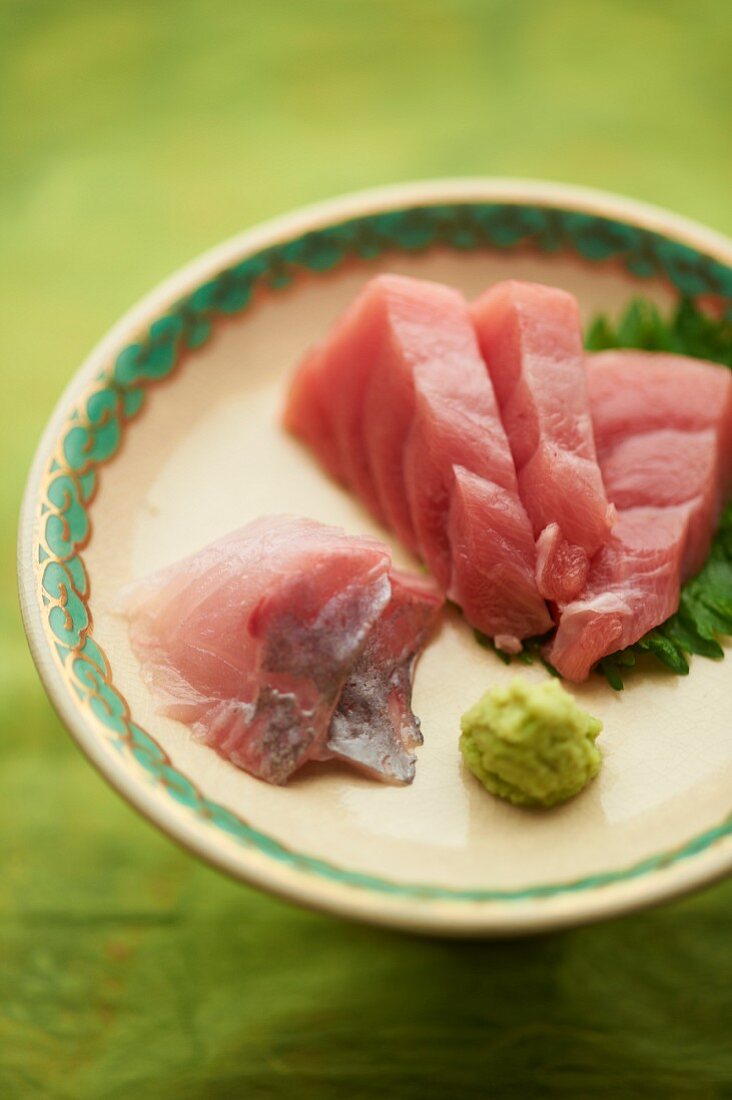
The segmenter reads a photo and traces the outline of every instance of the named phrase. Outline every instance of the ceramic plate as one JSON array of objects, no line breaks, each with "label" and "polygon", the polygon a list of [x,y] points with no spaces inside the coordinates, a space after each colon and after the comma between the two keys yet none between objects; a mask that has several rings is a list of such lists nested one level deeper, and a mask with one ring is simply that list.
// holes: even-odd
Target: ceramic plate
[{"label": "ceramic plate", "polygon": [[[246,233],[196,261],[155,291],[112,329],[75,376],[47,428],[30,474],[20,533],[20,582],[25,623],[33,653],[48,693],[82,750],[120,793],[165,832],[220,869],[290,899],[346,916],[418,930],[454,934],[513,934],[587,922],[654,903],[712,881],[732,869],[732,663],[697,659],[685,680],[653,669],[634,674],[619,695],[597,676],[576,691],[579,701],[604,722],[602,775],[580,798],[550,813],[525,812],[487,796],[461,765],[457,742],[460,713],[490,685],[513,675],[493,654],[480,648],[459,616],[449,616],[417,668],[414,704],[426,735],[412,787],[388,788],[334,766],[314,769],[280,790],[256,781],[192,740],[183,726],[156,715],[113,604],[119,588],[262,513],[292,511],[387,538],[348,495],[325,478],[305,451],[279,429],[278,419],[292,366],[376,271],[388,270],[446,282],[472,296],[497,279],[522,278],[558,284],[577,294],[586,320],[599,311],[614,314],[638,293],[668,308],[682,293],[732,299],[732,243],[679,218],[626,200],[565,187],[509,181],[452,181],[376,191],[312,208]],[[547,673],[529,667],[525,675],[538,680]]]}]

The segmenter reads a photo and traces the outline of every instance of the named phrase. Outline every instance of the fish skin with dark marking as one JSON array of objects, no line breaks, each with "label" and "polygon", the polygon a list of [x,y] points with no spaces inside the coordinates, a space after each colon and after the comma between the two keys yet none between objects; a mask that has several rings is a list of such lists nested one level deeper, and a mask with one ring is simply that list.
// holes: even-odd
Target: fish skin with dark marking
[{"label": "fish skin with dark marking", "polygon": [[[269,783],[282,784],[303,764],[336,756],[327,744],[334,714],[347,684],[346,701],[353,714],[353,728],[342,710],[338,718],[338,737],[350,737],[350,749],[337,752],[351,763],[386,781],[407,781],[407,756],[412,747],[411,667],[443,600],[429,582],[392,572],[389,549],[373,538],[351,536],[339,529],[289,515],[261,518],[123,591],[120,608],[128,620],[131,644],[160,713],[187,724],[196,738],[239,767]],[[368,746],[364,721],[367,702],[375,722],[372,741],[391,745],[391,757]]]},{"label": "fish skin with dark marking", "polygon": [[397,784],[409,783],[414,779],[416,759],[413,750],[424,742],[418,721],[411,708],[413,667],[430,634],[444,601],[432,582],[395,570],[391,574],[392,593],[391,600],[371,630],[365,646],[342,690],[330,727],[327,749],[332,756],[353,764],[374,777]]},{"label": "fish skin with dark marking", "polygon": [[245,770],[271,783],[284,783],[294,771],[323,750],[337,699],[371,629],[390,600],[390,552],[375,539],[351,537],[341,530],[296,517],[276,516],[258,520],[216,541],[187,558],[128,588],[123,595],[123,610],[129,620],[131,643],[161,713],[186,722],[196,737]]}]

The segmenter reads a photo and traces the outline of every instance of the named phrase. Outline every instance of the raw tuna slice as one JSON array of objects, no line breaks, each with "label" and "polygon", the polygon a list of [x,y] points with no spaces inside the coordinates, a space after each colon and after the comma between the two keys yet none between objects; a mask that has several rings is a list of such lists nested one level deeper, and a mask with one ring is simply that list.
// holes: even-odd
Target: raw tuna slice
[{"label": "raw tuna slice", "polygon": [[619,510],[652,506],[666,507],[685,504],[689,505],[689,521],[682,563],[682,580],[694,575],[704,565],[719,515],[719,496],[720,474],[715,432],[711,429],[695,432],[685,432],[668,429],[661,429],[620,440],[606,451],[601,461],[605,486]]},{"label": "raw tuna slice", "polygon": [[307,444],[334,478],[352,489],[380,522],[384,522],[384,513],[375,487],[365,441],[363,411],[366,391],[378,363],[390,354],[387,303],[378,278],[370,281],[323,341],[309,352],[296,371],[287,400],[284,417],[285,427]]},{"label": "raw tuna slice", "polygon": [[[527,633],[515,634],[520,624],[548,626],[548,614],[539,591],[521,565],[523,610],[502,622],[500,608],[511,606],[511,594],[491,589],[491,583],[502,583],[503,571],[495,568],[496,552],[491,545],[492,525],[498,515],[500,555],[510,557],[507,541],[513,531],[519,541],[514,553],[521,564],[530,557],[533,577],[534,549],[525,545],[530,525],[519,498],[514,464],[491,383],[480,354],[467,303],[457,291],[434,283],[384,274],[370,282],[324,344],[297,372],[285,419],[322,457],[325,433],[320,411],[328,408],[331,422],[339,424],[339,469],[346,471],[344,478],[376,514],[380,513],[406,546],[420,554],[444,590],[482,593],[480,600],[467,596],[472,611],[465,611],[474,626],[516,641]],[[456,505],[455,531],[461,556],[456,577],[449,527],[456,466],[485,482],[473,493],[479,511],[469,521]],[[302,393],[311,387],[318,400],[307,406]],[[464,556],[466,539],[474,551],[469,563]],[[504,503],[497,513],[492,505],[496,492]],[[502,522],[506,508],[511,512],[511,524]],[[491,605],[487,617],[479,609]]]},{"label": "raw tuna slice", "polygon": [[[588,387],[596,442],[602,466],[617,446],[640,436],[647,436],[651,448],[652,433],[667,430],[691,433],[713,431],[715,436],[716,488],[720,509],[732,490],[732,372],[718,365],[673,354],[626,350],[613,350],[587,356]],[[654,487],[661,492],[661,481],[680,483],[683,475],[677,462],[673,475],[663,479],[662,461],[653,479]],[[696,477],[690,474],[690,490],[686,499],[698,493]],[[658,439],[658,454],[668,455],[670,448]]]},{"label": "raw tuna slice", "polygon": [[552,523],[543,529],[536,542],[536,581],[539,592],[552,593],[555,601],[560,603],[572,598],[573,594],[580,592],[586,582],[589,572],[589,562],[587,554],[581,547],[572,544],[565,539],[558,523]]},{"label": "raw tuna slice", "polygon": [[[492,435],[503,437],[503,453],[498,456],[497,476],[515,487],[515,474],[505,437],[497,421],[497,406],[485,374],[465,298],[457,291],[441,284],[386,274],[372,281],[371,288],[382,296],[384,304],[383,353],[375,361],[363,408],[364,436],[374,481],[388,523],[407,547],[421,554],[444,586],[450,579],[445,532],[452,464],[459,463],[485,471],[495,459]],[[482,455],[483,429],[487,429],[485,442],[490,451]]]},{"label": "raw tuna slice", "polygon": [[547,658],[562,676],[571,681],[580,682],[586,679],[595,663],[603,657],[633,643],[676,611],[679,603],[682,561],[689,518],[688,506],[663,508],[636,508],[620,513],[610,538],[594,559],[588,583],[580,598],[562,607],[558,631],[546,651]]},{"label": "raw tuna slice", "polygon": [[284,419],[286,429],[306,443],[333,478],[343,484],[350,485],[350,479],[346,475],[335,423],[331,420],[329,408],[321,391],[320,372],[322,353],[320,349],[315,349],[303,360],[291,384]]},{"label": "raw tuna slice", "polygon": [[331,724],[327,742],[327,753],[352,764],[382,780],[398,783],[412,782],[415,772],[415,757],[412,750],[423,743],[419,722],[411,710],[412,678],[414,664],[434,625],[443,602],[430,582],[395,570],[391,575],[392,593],[390,602],[370,631],[365,645],[343,688]]},{"label": "raw tuna slice", "polygon": [[619,519],[609,542],[594,559],[587,586],[576,600],[560,607],[560,625],[548,652],[549,659],[568,679],[583,680],[596,660],[633,643],[676,611],[681,582],[698,571],[706,559],[716,524],[730,488],[730,459],[732,455],[732,376],[722,367],[673,355],[632,351],[609,351],[587,357],[588,390],[600,465],[607,492],[619,508]]},{"label": "raw tuna slice", "polygon": [[449,588],[452,576],[452,552],[447,531],[450,502],[455,479],[454,468],[458,466],[505,490],[519,500],[515,468],[498,410],[494,392],[478,350],[466,303],[455,294],[449,304],[452,349],[444,348],[444,357],[425,358],[414,370],[414,394],[411,424],[403,451],[404,484],[420,555],[443,588]]},{"label": "raw tuna slice", "polygon": [[270,782],[281,783],[309,759],[322,754],[340,692],[391,597],[389,550],[373,539],[351,537],[341,531],[304,519],[282,516],[257,520],[180,562],[131,587],[123,598],[132,645],[162,713],[186,722],[198,738],[247,771]]},{"label": "raw tuna slice", "polygon": [[614,511],[608,503],[597,462],[587,394],[579,313],[575,297],[561,290],[536,284],[509,281],[492,287],[472,304],[472,313],[481,350],[491,376],[518,473],[519,492],[538,539],[549,525],[557,525],[544,544],[538,577],[541,593],[552,600],[567,600],[580,591],[589,567],[589,560],[607,539],[614,519]]},{"label": "raw tuna slice", "polygon": [[516,495],[457,466],[449,516],[449,532],[453,555],[453,578],[449,596],[462,607],[469,622],[494,639],[498,648],[517,653],[521,648],[520,639],[545,633],[553,625],[546,606],[538,594],[535,579],[535,550],[531,525]]},{"label": "raw tuna slice", "polygon": [[[459,292],[439,284],[393,275],[373,277],[322,345],[307,357],[296,373],[285,414],[285,424],[308,443],[329,471],[350,486],[377,517],[382,519],[411,551],[438,558],[436,574],[445,586],[450,579],[445,530],[452,462],[484,470],[497,462],[495,473],[501,483],[515,488],[515,470],[498,416],[495,399],[481,359],[467,304]],[[420,473],[423,452],[430,468],[426,478]],[[413,446],[407,443],[414,429],[417,437]],[[491,447],[492,435],[498,436],[498,446]],[[490,449],[487,457],[482,453],[484,441]]]}]

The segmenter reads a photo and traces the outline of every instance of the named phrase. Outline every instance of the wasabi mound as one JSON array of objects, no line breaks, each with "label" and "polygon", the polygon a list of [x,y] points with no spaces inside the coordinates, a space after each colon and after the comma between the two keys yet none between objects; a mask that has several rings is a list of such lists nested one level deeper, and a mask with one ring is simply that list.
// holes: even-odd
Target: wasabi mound
[{"label": "wasabi mound", "polygon": [[595,741],[602,728],[602,723],[581,709],[556,679],[532,686],[517,676],[507,685],[499,685],[489,689],[477,703],[462,716],[460,747],[466,765],[488,791],[517,805],[551,807],[578,794],[599,771],[602,757]]}]

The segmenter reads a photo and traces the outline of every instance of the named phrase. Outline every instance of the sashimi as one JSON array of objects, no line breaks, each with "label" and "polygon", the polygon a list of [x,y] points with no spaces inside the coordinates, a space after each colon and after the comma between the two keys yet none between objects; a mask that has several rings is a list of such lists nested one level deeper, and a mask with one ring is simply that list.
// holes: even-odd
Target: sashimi
[{"label": "sashimi", "polygon": [[600,466],[608,495],[617,505],[619,518],[610,540],[593,562],[587,585],[577,599],[561,605],[558,632],[546,653],[559,672],[570,679],[584,679],[597,659],[632,644],[673,614],[678,607],[681,583],[700,569],[706,559],[719,515],[730,489],[730,459],[732,455],[732,377],[724,368],[679,356],[630,350],[604,352],[589,356],[586,365],[590,403]]},{"label": "sashimi", "polygon": [[620,440],[604,452],[601,463],[605,485],[619,510],[652,506],[665,507],[687,504],[689,508],[689,519],[682,563],[682,580],[693,576],[704,565],[719,515],[720,474],[715,432],[711,429],[694,432],[684,432],[671,429],[660,429]]},{"label": "sashimi", "polygon": [[[487,469],[515,487],[515,473],[505,438],[498,422],[495,398],[485,376],[466,301],[458,291],[438,283],[386,274],[373,280],[370,285],[384,300],[384,353],[375,360],[363,407],[364,439],[376,488],[387,522],[406,546],[422,556],[444,587],[449,581],[449,566],[445,530],[453,463],[461,462],[484,473]],[[504,449],[491,447],[491,434],[497,425]],[[483,451],[485,428],[488,450]]]},{"label": "sashimi", "polygon": [[589,575],[590,563],[586,552],[580,547],[569,542],[564,536],[558,523],[551,523],[542,530],[536,542],[536,583],[540,592],[551,593],[555,602],[561,604],[570,600],[583,589]]},{"label": "sashimi", "polygon": [[[422,362],[416,371],[413,415],[403,454],[404,482],[420,555],[443,588],[449,588],[453,572],[453,555],[448,533],[448,516],[455,479],[454,469],[458,466],[513,495],[520,510],[515,469],[491,384],[480,357],[468,316],[466,304],[462,303],[456,310],[463,335],[462,353],[455,357]],[[536,592],[533,599],[541,601]]]},{"label": "sashimi", "polygon": [[581,324],[575,297],[562,290],[536,284],[509,281],[495,285],[473,303],[472,312],[480,347],[493,383],[518,474],[519,491],[537,539],[549,525],[556,525],[549,538],[551,553],[543,553],[538,579],[543,596],[563,601],[577,594],[586,578],[590,560],[607,539],[614,520],[614,510],[608,502],[597,461],[584,372]]},{"label": "sashimi", "polygon": [[[281,783],[308,760],[326,756],[330,725],[343,688],[357,668],[374,629],[392,602],[391,559],[388,549],[374,539],[351,537],[339,529],[296,517],[277,516],[258,519],[176,564],[128,587],[121,604],[129,623],[131,643],[161,713],[189,724],[195,736],[247,771],[270,782]],[[427,602],[433,615],[436,599],[434,593]]]},{"label": "sashimi", "polygon": [[385,514],[375,485],[366,444],[363,412],[367,389],[380,361],[391,356],[388,302],[379,279],[372,279],[333,327],[327,337],[308,353],[297,369],[291,384],[283,418],[285,427],[309,446],[331,476],[354,491],[378,521],[385,522]]},{"label": "sashimi", "polygon": [[633,643],[676,611],[679,603],[682,561],[689,517],[687,506],[663,508],[636,508],[620,513],[609,540],[595,557],[588,582],[580,597],[562,607],[557,633],[545,651],[549,661],[564,678],[577,682],[585,680],[598,660]]},{"label": "sashimi", "polygon": [[715,364],[678,355],[629,349],[598,352],[587,357],[586,367],[595,439],[601,461],[618,444],[631,438],[662,430],[685,432],[714,431],[717,456],[717,486],[719,505],[723,505],[732,490],[732,371]]},{"label": "sashimi", "polygon": [[443,603],[430,581],[394,570],[390,576],[392,589],[390,602],[370,631],[366,643],[343,688],[330,727],[326,747],[328,753],[388,782],[411,783],[415,773],[415,757],[412,750],[423,743],[420,725],[411,708],[412,682],[414,663],[425,643]]},{"label": "sashimi", "polygon": [[448,596],[461,606],[468,621],[496,640],[497,647],[513,654],[521,649],[521,639],[545,633],[552,624],[546,605],[537,595],[535,579],[535,550],[531,526],[517,496],[457,466],[449,516],[449,532],[453,555],[453,579]]},{"label": "sashimi", "polygon": [[[323,458],[323,409],[329,424],[339,424],[340,458],[328,468],[345,471],[344,479],[376,514],[382,515],[404,544],[423,558],[442,588],[457,598],[466,593],[465,615],[479,630],[517,641],[550,622],[534,576],[535,555],[530,523],[519,498],[515,468],[491,383],[480,353],[467,304],[459,292],[438,284],[392,275],[374,277],[320,348],[297,370],[284,421]],[[470,495],[477,511],[468,519],[458,502],[451,517],[456,467],[482,481]],[[519,565],[513,573],[522,577],[517,611],[513,592],[504,586],[504,571],[496,568],[496,556],[507,562],[513,552]],[[473,549],[469,561],[464,553],[467,541]],[[492,506],[496,493],[502,502],[498,510]],[[507,508],[512,521],[503,521]],[[510,537],[519,541],[511,548]]]},{"label": "sashimi", "polygon": [[305,357],[292,381],[284,418],[285,427],[292,433],[307,443],[322,465],[335,480],[350,487],[350,478],[346,474],[337,432],[337,424],[332,421],[320,384],[321,352],[317,347]]},{"label": "sashimi", "polygon": [[[452,432],[448,443],[457,451],[451,462],[490,465],[481,454],[484,432],[498,431],[497,476],[500,482],[515,486],[515,470],[499,419],[495,399],[485,372],[465,300],[459,292],[439,284],[393,275],[379,275],[370,280],[322,344],[308,355],[295,373],[285,412],[285,425],[309,445],[332,475],[349,485],[370,509],[412,552],[439,557],[437,574],[444,586],[449,580],[444,531],[452,466],[443,460],[445,442],[417,429],[418,440],[412,448],[408,443],[416,416],[430,420],[430,406],[442,404],[449,416],[441,425]],[[419,501],[409,499],[417,494],[411,472],[420,465],[422,448],[438,450],[439,466],[432,478],[419,476]],[[423,518],[419,505],[428,499],[430,514]],[[331,440],[335,440],[335,457],[331,451]]]}]

